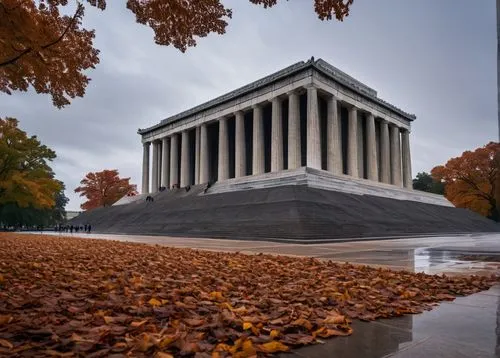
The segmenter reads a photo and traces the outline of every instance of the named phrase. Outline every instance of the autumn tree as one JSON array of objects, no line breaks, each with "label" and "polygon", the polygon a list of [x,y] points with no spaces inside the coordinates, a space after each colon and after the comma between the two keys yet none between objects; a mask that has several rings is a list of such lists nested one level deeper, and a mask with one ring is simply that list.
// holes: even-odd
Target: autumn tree
[{"label": "autumn tree", "polygon": [[419,172],[413,180],[413,189],[432,193],[442,195],[444,194],[444,183],[438,180],[435,180],[429,173],[423,172]]},{"label": "autumn tree", "polygon": [[[75,10],[70,15],[64,14],[70,11],[68,0],[0,0],[0,91],[9,94],[13,91],[27,91],[30,86],[38,93],[50,94],[53,104],[59,108],[69,104],[71,98],[82,97],[90,80],[86,70],[94,68],[99,62],[99,50],[94,48],[95,30],[85,29],[82,25],[85,9],[84,3],[77,2]],[[138,23],[148,26],[153,30],[155,43],[159,45],[173,46],[183,52],[188,48],[196,45],[196,38],[204,37],[211,33],[224,34],[232,13],[231,9],[225,7],[220,0],[127,0],[126,6],[135,16]],[[314,0],[314,9],[320,20],[329,20],[333,18],[342,21],[348,14],[353,0]],[[249,0],[252,4],[261,5],[266,8],[276,5],[279,0]],[[105,10],[107,0],[87,0],[85,4]]]},{"label": "autumn tree", "polygon": [[496,195],[498,195],[497,185],[498,185],[500,173],[500,143],[490,142],[490,143],[473,151],[465,151],[460,157],[452,158],[443,166],[438,166],[432,169],[431,175],[445,184],[445,195],[455,206],[470,209],[496,221],[500,221],[499,209]]},{"label": "autumn tree", "polygon": [[40,142],[35,135],[30,137],[25,132],[18,128],[18,121],[13,118],[0,119],[0,207],[10,204],[14,204],[22,208],[46,209],[54,207],[56,194],[62,189],[62,183],[55,180],[53,171],[48,163],[57,157],[55,152]]},{"label": "autumn tree", "polygon": [[99,207],[105,207],[110,206],[121,198],[126,195],[136,195],[137,193],[136,185],[129,183],[130,178],[120,178],[119,175],[118,170],[115,169],[111,170],[104,170],[100,172],[90,172],[80,181],[81,186],[77,187],[75,190],[76,193],[80,193],[80,197],[86,197],[87,201],[80,206],[84,210],[90,210]]}]

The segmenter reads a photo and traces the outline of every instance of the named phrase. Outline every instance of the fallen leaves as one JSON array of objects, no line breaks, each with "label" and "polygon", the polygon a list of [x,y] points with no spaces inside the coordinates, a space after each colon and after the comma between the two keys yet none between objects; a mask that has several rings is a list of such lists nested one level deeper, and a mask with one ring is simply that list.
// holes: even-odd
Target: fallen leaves
[{"label": "fallen leaves", "polygon": [[0,287],[0,356],[24,356],[43,355],[64,356],[103,356],[114,355],[168,358],[173,356],[220,357],[252,357],[287,351],[294,347],[316,343],[324,338],[351,335],[352,331],[349,324],[352,319],[370,320],[421,312],[432,307],[437,302],[487,289],[495,282],[495,278],[471,276],[461,278],[410,273],[303,258],[211,252],[109,241],[32,235],[0,234],[0,275],[3,283]]}]

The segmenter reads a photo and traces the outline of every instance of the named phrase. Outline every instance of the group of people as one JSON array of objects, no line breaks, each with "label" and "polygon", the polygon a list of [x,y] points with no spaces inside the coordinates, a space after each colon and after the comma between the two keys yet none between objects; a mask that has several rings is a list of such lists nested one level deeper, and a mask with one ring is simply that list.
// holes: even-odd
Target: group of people
[{"label": "group of people", "polygon": [[67,232],[71,233],[75,232],[76,233],[80,232],[91,233],[92,228],[90,224],[86,224],[84,225],[60,225],[55,227],[55,231],[59,232],[63,232],[67,233]]}]

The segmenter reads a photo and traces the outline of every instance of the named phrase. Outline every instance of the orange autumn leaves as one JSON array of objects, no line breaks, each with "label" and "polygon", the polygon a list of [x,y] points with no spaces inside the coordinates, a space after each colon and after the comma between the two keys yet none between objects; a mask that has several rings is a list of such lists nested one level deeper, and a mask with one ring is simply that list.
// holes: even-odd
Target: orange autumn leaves
[{"label": "orange autumn leaves", "polygon": [[105,170],[98,172],[90,172],[80,181],[81,186],[77,187],[74,191],[87,199],[81,206],[82,209],[89,210],[100,207],[106,207],[110,206],[126,195],[137,195],[136,184],[130,184],[130,178],[120,178],[117,169],[112,170]]},{"label": "orange autumn leaves", "polygon": [[[0,92],[10,94],[14,91],[27,91],[30,86],[38,93],[49,94],[55,106],[59,108],[67,106],[74,97],[83,97],[90,79],[87,75],[89,69],[93,69],[99,62],[99,50],[94,47],[95,30],[84,28],[83,21],[86,4],[105,10],[106,0],[88,0],[84,2],[77,2],[75,9],[67,7],[75,3],[64,0],[1,0],[0,5],[0,71]],[[147,26],[153,30],[155,43],[161,45],[172,45],[183,52],[189,47],[195,46],[198,38],[206,37],[210,33],[224,34],[232,13],[231,9],[225,7],[221,0],[180,1],[176,0],[128,0],[125,5],[135,16],[136,22]],[[321,20],[342,19],[347,16],[353,0],[314,0],[314,9]],[[269,7],[275,5],[278,0],[249,0],[253,3]]]},{"label": "orange autumn leaves", "polygon": [[436,166],[431,172],[433,179],[444,182],[445,186],[445,196],[456,206],[462,208],[466,208],[500,222],[500,215],[499,211],[500,201],[500,143],[490,142],[490,143],[473,151],[465,151],[460,157],[452,158],[443,166]]},{"label": "orange autumn leaves", "polygon": [[0,292],[0,355],[24,355],[105,356],[109,355],[157,357],[185,356],[206,357],[240,357],[261,356],[286,351],[331,337],[353,334],[350,324],[351,319],[372,320],[381,317],[392,317],[429,309],[437,302],[486,289],[494,283],[494,279],[483,277],[455,278],[417,274],[328,262],[315,259],[213,252],[99,240],[0,233],[0,273],[3,277]]}]

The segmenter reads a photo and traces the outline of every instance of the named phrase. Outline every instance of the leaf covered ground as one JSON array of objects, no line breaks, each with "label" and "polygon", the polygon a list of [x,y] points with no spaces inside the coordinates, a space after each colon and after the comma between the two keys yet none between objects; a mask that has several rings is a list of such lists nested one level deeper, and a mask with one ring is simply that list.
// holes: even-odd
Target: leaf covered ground
[{"label": "leaf covered ground", "polygon": [[239,357],[262,356],[317,342],[329,337],[351,335],[351,319],[369,320],[420,312],[441,301],[487,289],[496,282],[494,277],[470,277],[466,278],[435,276],[329,262],[316,259],[212,252],[110,241],[5,233],[0,235],[0,356],[84,356],[91,357],[152,356]]}]

